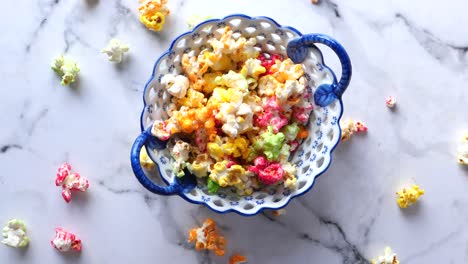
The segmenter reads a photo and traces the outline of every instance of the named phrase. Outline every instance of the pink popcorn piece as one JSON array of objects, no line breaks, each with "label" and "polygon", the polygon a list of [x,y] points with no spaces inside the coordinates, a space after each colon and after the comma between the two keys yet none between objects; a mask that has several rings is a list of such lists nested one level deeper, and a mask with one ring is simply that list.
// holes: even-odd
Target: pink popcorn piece
[{"label": "pink popcorn piece", "polygon": [[396,98],[393,96],[388,96],[385,101],[386,102],[386,106],[390,108],[394,108],[396,105]]},{"label": "pink popcorn piece", "polygon": [[355,124],[356,130],[358,132],[366,132],[368,131],[368,127],[363,123],[359,121],[358,120]]},{"label": "pink popcorn piece", "polygon": [[282,180],[284,175],[284,171],[282,167],[279,163],[276,163],[270,162],[263,157],[259,155],[254,161],[254,166],[250,166],[248,170],[257,173],[260,181],[265,184],[268,185],[272,185]]},{"label": "pink popcorn piece", "polygon": [[56,186],[62,186],[62,196],[67,203],[71,201],[71,191],[78,191],[85,192],[89,187],[89,183],[87,179],[81,177],[79,173],[71,173],[71,168],[70,164],[66,163],[59,167],[55,182]]},{"label": "pink popcorn piece", "polygon": [[80,239],[76,237],[76,235],[72,233],[68,232],[61,228],[56,228],[55,231],[55,236],[53,240],[51,240],[51,244],[54,248],[58,250],[58,251],[65,252],[72,250],[77,251],[75,252],[80,252],[82,248],[82,243]]}]

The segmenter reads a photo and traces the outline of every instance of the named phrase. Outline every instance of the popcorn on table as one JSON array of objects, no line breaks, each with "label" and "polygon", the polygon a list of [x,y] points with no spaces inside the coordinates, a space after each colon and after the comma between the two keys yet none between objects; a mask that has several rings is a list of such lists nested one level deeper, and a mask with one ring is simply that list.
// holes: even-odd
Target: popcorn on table
[{"label": "popcorn on table", "polygon": [[107,47],[103,48],[100,53],[104,53],[108,55],[108,57],[109,61],[119,63],[121,62],[123,58],[123,54],[129,51],[129,49],[128,45],[122,43],[120,40],[116,39],[111,39]]},{"label": "popcorn on table", "polygon": [[80,71],[80,69],[75,61],[71,58],[60,55],[54,59],[51,65],[51,69],[55,72],[60,76],[62,77],[62,79],[61,84],[65,86],[70,84],[76,81],[76,77],[77,75]]},{"label": "popcorn on table", "polygon": [[341,141],[345,141],[349,140],[354,133],[360,133],[367,132],[368,128],[365,124],[359,121],[354,121],[351,119],[347,119],[346,121],[342,122],[340,126],[342,131],[341,132]]},{"label": "popcorn on table", "polygon": [[468,165],[468,133],[466,133],[463,137],[461,142],[458,148],[457,153],[457,159],[458,163],[464,165]]},{"label": "popcorn on table", "polygon": [[273,214],[273,216],[277,217],[285,214],[286,213],[286,209],[282,208],[284,209],[274,210],[272,214]]},{"label": "popcorn on table", "polygon": [[72,233],[68,232],[61,228],[56,228],[55,231],[55,236],[53,240],[51,240],[51,243],[53,247],[59,251],[64,252],[66,252],[72,250],[79,252],[82,248],[82,243],[80,239],[76,237],[76,235]]},{"label": "popcorn on table", "polygon": [[58,173],[57,173],[55,182],[56,186],[62,186],[62,196],[67,203],[71,201],[71,191],[78,191],[85,192],[89,188],[89,184],[88,180],[81,177],[79,173],[71,173],[71,164],[65,163],[58,168]]},{"label": "popcorn on table", "polygon": [[193,28],[198,24],[206,20],[211,19],[214,17],[207,15],[209,16],[202,16],[197,14],[193,14],[187,19],[187,23],[190,30],[191,29]]},{"label": "popcorn on table", "polygon": [[21,220],[16,219],[12,219],[6,224],[2,231],[3,240],[1,242],[6,245],[13,247],[26,247],[29,243],[30,240],[26,233],[26,227],[25,223]]},{"label": "popcorn on table", "polygon": [[390,108],[394,108],[396,105],[396,98],[393,96],[388,96],[385,101],[386,102],[386,106]]},{"label": "popcorn on table", "polygon": [[414,185],[410,188],[404,188],[397,192],[396,194],[398,195],[397,202],[400,208],[407,208],[408,206],[413,204],[418,201],[419,197],[425,194],[425,191],[422,189],[417,185]]},{"label": "popcorn on table", "polygon": [[188,240],[189,243],[195,243],[195,249],[199,251],[202,250],[212,250],[216,255],[220,256],[224,256],[225,252],[226,241],[224,237],[220,236],[216,231],[216,222],[208,217],[201,227],[192,229],[189,231]]},{"label": "popcorn on table", "polygon": [[247,258],[245,256],[238,254],[233,254],[229,259],[229,264],[242,264],[247,263]]},{"label": "popcorn on table", "polygon": [[139,18],[141,23],[146,26],[150,30],[155,31],[159,31],[163,29],[163,26],[165,22],[166,18],[170,13],[169,9],[166,6],[168,0],[140,0],[139,12],[140,16]]},{"label": "popcorn on table", "polygon": [[373,264],[397,264],[401,263],[397,260],[397,257],[395,253],[393,253],[390,247],[386,247],[385,250],[384,255],[378,257],[376,261],[374,258],[371,262]]}]

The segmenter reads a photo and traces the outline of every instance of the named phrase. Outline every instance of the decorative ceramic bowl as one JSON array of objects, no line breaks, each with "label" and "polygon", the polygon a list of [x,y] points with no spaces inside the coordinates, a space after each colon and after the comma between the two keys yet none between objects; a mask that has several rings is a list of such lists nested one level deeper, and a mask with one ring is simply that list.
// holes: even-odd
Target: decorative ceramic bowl
[{"label": "decorative ceramic bowl", "polygon": [[[232,15],[221,19],[211,19],[200,24],[191,31],[181,35],[174,40],[168,50],[155,63],[152,75],[144,90],[144,106],[141,118],[141,133],[136,140],[131,151],[131,162],[134,173],[141,184],[151,192],[163,195],[178,195],[191,203],[202,204],[219,213],[234,212],[247,216],[254,215],[265,209],[279,209],[287,205],[293,198],[303,194],[310,190],[318,177],[330,166],[332,159],[331,154],[338,143],[341,135],[339,123],[343,110],[341,97],[348,85],[351,77],[351,65],[349,57],[343,47],[331,37],[320,34],[312,34],[304,35],[294,28],[280,25],[269,17],[251,17],[244,15]],[[280,54],[291,59],[296,63],[302,63],[308,88],[313,92],[314,109],[307,126],[310,135],[291,156],[289,161],[297,166],[297,186],[294,190],[285,189],[281,186],[272,186],[248,196],[239,196],[229,189],[224,189],[215,194],[210,194],[205,186],[197,184],[195,177],[187,174],[181,178],[175,177],[172,171],[172,158],[164,143],[151,135],[151,126],[155,120],[164,120],[168,118],[166,111],[171,96],[163,89],[160,81],[163,75],[169,73],[182,74],[181,60],[183,53],[196,54],[207,47],[207,40],[213,37],[215,31],[223,30],[228,25],[233,31],[247,38],[253,37],[257,39],[257,46],[264,52]],[[151,181],[146,175],[139,161],[139,152],[145,145],[152,160],[156,163],[159,175],[169,186],[160,186]],[[338,83],[333,72],[324,63],[322,54],[314,43],[321,43],[332,49],[339,58],[342,68],[342,75]]]}]

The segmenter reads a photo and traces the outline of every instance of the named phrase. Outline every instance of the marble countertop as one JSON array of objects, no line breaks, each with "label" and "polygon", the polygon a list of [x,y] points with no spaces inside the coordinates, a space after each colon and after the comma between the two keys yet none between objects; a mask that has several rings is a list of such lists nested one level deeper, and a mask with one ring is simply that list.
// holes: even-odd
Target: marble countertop
[{"label": "marble countertop", "polygon": [[[367,263],[388,245],[392,247],[403,264],[441,263],[468,263],[468,229],[464,226],[468,220],[468,170],[456,164],[455,153],[458,138],[468,127],[468,35],[466,31],[468,2],[460,0],[440,2],[391,0],[379,1],[351,0],[323,0],[320,5],[312,5],[309,0],[280,1],[250,0],[168,0],[172,13],[162,33],[151,33],[138,22],[136,0],[19,0],[5,2],[0,11],[1,22],[0,111],[0,222],[4,223],[12,217],[26,220],[32,241],[26,251],[0,246],[0,263],[227,263],[227,258],[197,252],[186,241],[187,231],[209,217],[216,220],[228,242],[229,251],[247,254],[250,263],[342,263],[346,264]],[[334,153],[334,163],[309,193],[290,202],[285,215],[275,218],[268,212],[249,218],[233,214],[219,215],[202,206],[190,204],[179,197],[164,197],[151,194],[140,186],[133,175],[129,162],[130,147],[139,132],[139,118],[142,105],[142,92],[157,57],[166,49],[173,38],[187,30],[186,18],[194,13],[219,17],[234,13],[270,16],[280,23],[293,26],[305,33],[321,32],[333,36],[345,46],[353,62],[353,79],[344,97],[345,116],[364,121],[369,127],[368,133],[341,144]],[[66,160],[92,183],[87,194],[74,194],[70,205],[64,202],[54,182],[56,167]],[[61,87],[59,78],[48,68],[52,58],[63,53],[75,58],[81,66],[79,81],[73,87]],[[76,232],[84,242],[82,254],[62,254],[54,250],[49,242],[57,225]],[[406,210],[400,210],[395,201],[397,188],[415,182],[427,191],[420,202]],[[131,50],[121,65],[112,65],[100,51],[113,36],[131,45]],[[384,102],[387,95],[395,95],[399,101],[396,111],[389,111]],[[325,49],[326,62],[334,69],[338,69],[338,59]]]}]

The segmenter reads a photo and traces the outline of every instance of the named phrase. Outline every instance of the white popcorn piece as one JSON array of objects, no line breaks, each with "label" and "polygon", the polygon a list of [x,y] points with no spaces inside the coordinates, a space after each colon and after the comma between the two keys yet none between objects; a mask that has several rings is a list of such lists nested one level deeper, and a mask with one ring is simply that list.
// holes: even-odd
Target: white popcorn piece
[{"label": "white popcorn piece", "polygon": [[161,82],[164,87],[168,92],[170,94],[175,97],[179,98],[183,98],[186,94],[189,87],[189,79],[186,77],[182,75],[178,75],[176,76],[172,74],[166,74],[162,77]]},{"label": "white popcorn piece", "polygon": [[4,228],[3,227],[2,234],[3,238],[2,243],[9,246],[14,247],[26,247],[29,243],[30,240],[26,233],[26,227],[24,222],[20,220],[16,219],[11,219],[7,224]]},{"label": "white popcorn piece", "polygon": [[129,49],[128,45],[124,44],[119,40],[115,39],[111,39],[108,45],[108,46],[101,50],[101,53],[104,53],[108,55],[108,59],[112,62],[119,63],[121,62],[123,58],[123,54],[129,51]]},{"label": "white popcorn piece", "polygon": [[388,96],[386,99],[386,106],[390,108],[394,108],[396,105],[396,98],[393,96]]}]

